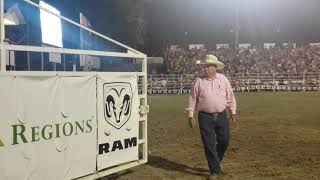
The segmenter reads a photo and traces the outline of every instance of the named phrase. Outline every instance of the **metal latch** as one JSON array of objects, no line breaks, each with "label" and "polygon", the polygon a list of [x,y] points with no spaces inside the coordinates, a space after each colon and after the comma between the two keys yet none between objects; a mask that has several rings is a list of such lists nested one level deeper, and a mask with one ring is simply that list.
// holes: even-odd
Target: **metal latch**
[{"label": "metal latch", "polygon": [[141,105],[139,108],[139,113],[143,115],[149,113],[149,105]]}]

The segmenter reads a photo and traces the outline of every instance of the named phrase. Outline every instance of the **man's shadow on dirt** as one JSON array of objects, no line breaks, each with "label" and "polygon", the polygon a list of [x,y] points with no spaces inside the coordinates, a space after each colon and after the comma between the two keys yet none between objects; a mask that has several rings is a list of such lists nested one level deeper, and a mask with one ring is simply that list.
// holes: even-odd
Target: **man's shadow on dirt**
[{"label": "man's shadow on dirt", "polygon": [[193,167],[187,165],[172,161],[163,157],[159,156],[157,156],[149,155],[149,162],[147,165],[157,168],[164,169],[164,170],[181,172],[181,173],[193,175],[198,176],[202,176],[206,177],[208,174],[209,170],[201,168]]},{"label": "man's shadow on dirt", "polygon": [[[193,167],[183,164],[172,161],[160,156],[157,156],[149,155],[148,160],[148,164],[147,162],[146,166],[151,166],[155,168],[163,169],[169,171],[178,172],[186,174],[204,177],[207,177],[208,175],[209,170],[201,168]],[[125,175],[128,175],[134,172],[131,170],[127,170],[122,172],[108,176],[108,180],[113,180],[118,179]],[[99,180],[107,180],[105,179],[103,178]]]}]

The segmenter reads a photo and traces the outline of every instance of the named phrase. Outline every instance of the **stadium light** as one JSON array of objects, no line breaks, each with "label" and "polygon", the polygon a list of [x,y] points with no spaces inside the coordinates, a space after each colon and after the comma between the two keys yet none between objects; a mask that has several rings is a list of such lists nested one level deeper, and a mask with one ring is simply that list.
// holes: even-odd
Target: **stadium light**
[{"label": "stadium light", "polygon": [[53,13],[50,13],[44,10],[40,9],[41,33],[42,31],[42,42],[45,44],[54,46],[59,47],[63,47],[62,36],[62,26],[60,17],[59,17],[55,15],[60,15],[60,11],[54,7],[48,4],[43,1],[40,1],[40,6]]}]

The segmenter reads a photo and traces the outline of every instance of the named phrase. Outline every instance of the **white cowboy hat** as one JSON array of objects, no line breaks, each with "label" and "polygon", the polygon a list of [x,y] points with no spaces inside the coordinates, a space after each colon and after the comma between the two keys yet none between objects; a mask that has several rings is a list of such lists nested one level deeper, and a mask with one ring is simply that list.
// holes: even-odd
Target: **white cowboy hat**
[{"label": "white cowboy hat", "polygon": [[206,56],[206,57],[203,63],[199,63],[201,64],[205,64],[206,65],[211,64],[215,64],[219,70],[223,69],[225,66],[223,62],[219,61],[217,57],[211,54],[207,55]]}]

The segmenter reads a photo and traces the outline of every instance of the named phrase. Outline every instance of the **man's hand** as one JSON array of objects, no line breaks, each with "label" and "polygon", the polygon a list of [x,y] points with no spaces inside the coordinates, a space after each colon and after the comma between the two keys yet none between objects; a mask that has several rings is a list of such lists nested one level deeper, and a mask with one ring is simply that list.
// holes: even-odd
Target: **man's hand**
[{"label": "man's hand", "polygon": [[231,118],[230,118],[232,123],[235,123],[237,121],[236,116],[236,114],[231,114]]},{"label": "man's hand", "polygon": [[190,116],[188,119],[189,127],[192,128],[196,126],[196,124],[194,118],[190,118]]}]

